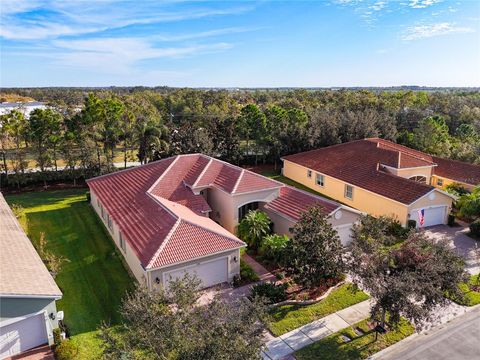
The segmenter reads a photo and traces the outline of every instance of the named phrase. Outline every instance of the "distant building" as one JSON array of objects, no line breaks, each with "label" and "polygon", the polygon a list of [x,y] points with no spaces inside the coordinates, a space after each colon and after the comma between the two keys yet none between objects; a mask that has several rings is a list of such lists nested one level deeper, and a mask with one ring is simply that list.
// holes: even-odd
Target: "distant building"
[{"label": "distant building", "polygon": [[45,109],[48,107],[42,102],[30,101],[32,102],[6,102],[0,103],[0,115],[2,115],[6,114],[15,109],[16,109],[22,112],[27,118],[33,110],[38,109]]}]

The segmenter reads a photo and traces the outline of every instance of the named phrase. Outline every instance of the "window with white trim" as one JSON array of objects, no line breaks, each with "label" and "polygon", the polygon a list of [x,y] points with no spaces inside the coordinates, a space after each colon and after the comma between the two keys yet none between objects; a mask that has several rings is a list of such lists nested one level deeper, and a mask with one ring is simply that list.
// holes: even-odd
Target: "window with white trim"
[{"label": "window with white trim", "polygon": [[324,187],[325,179],[324,180],[324,175],[320,174],[317,173],[316,176],[316,184],[319,186]]},{"label": "window with white trim", "polygon": [[439,178],[437,180],[437,186],[443,186],[443,179]]},{"label": "window with white trim", "polygon": [[349,199],[352,200],[353,198],[353,186],[346,184],[345,186],[344,197]]},{"label": "window with white trim", "polygon": [[310,178],[312,177],[312,171],[311,170],[307,170],[307,177]]},{"label": "window with white trim", "polygon": [[124,238],[123,237],[122,232],[119,232],[119,240],[121,249],[125,252],[126,251],[126,247]]}]

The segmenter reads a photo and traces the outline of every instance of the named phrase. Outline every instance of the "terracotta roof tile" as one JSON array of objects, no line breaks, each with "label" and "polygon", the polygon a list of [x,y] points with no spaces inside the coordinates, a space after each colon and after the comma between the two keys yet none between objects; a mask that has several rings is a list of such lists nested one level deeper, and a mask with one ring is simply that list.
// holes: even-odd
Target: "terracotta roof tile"
[{"label": "terracotta roof tile", "polygon": [[239,193],[278,188],[285,186],[281,183],[273,180],[246,170],[244,170],[242,175],[239,179],[234,190],[234,193]]},{"label": "terracotta roof tile", "polygon": [[333,177],[383,196],[405,204],[410,204],[433,189],[433,187],[393,175],[380,170],[380,164],[396,167],[398,163],[398,151],[391,146],[378,146],[375,138],[374,139],[360,140],[287,156],[284,159],[301,165],[329,176]]},{"label": "terracotta roof tile", "polygon": [[280,196],[266,205],[265,208],[273,211],[288,217],[295,221],[299,220],[303,212],[308,211],[308,209],[315,205],[321,206],[324,210],[326,216],[336,209],[340,207],[340,204],[326,199],[294,188],[289,186],[285,186],[280,189]]},{"label": "terracotta roof tile", "polygon": [[434,174],[443,177],[451,179],[456,181],[465,183],[473,185],[480,185],[480,166],[478,165],[471,164],[437,157],[433,157],[434,161],[439,165],[434,169]]}]

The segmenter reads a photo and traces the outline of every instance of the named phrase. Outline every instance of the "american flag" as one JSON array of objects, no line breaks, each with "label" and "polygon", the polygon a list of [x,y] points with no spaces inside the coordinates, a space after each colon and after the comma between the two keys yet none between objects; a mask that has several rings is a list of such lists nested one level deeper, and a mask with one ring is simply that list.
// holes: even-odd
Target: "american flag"
[{"label": "american flag", "polygon": [[423,226],[424,224],[425,217],[424,214],[424,209],[420,209],[422,210],[418,210],[418,215],[420,226]]}]

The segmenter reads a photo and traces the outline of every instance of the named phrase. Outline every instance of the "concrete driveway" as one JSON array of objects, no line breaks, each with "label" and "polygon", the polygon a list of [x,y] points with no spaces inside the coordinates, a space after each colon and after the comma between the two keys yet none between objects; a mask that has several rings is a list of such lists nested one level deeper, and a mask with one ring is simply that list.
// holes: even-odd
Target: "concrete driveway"
[{"label": "concrete driveway", "polygon": [[475,240],[466,235],[469,231],[469,228],[460,226],[450,227],[446,225],[437,225],[435,226],[429,227],[424,230],[427,235],[435,239],[440,239],[443,237],[447,238],[450,242],[452,247],[461,255],[466,259],[466,270],[472,274],[478,274],[480,271],[480,244]]}]

